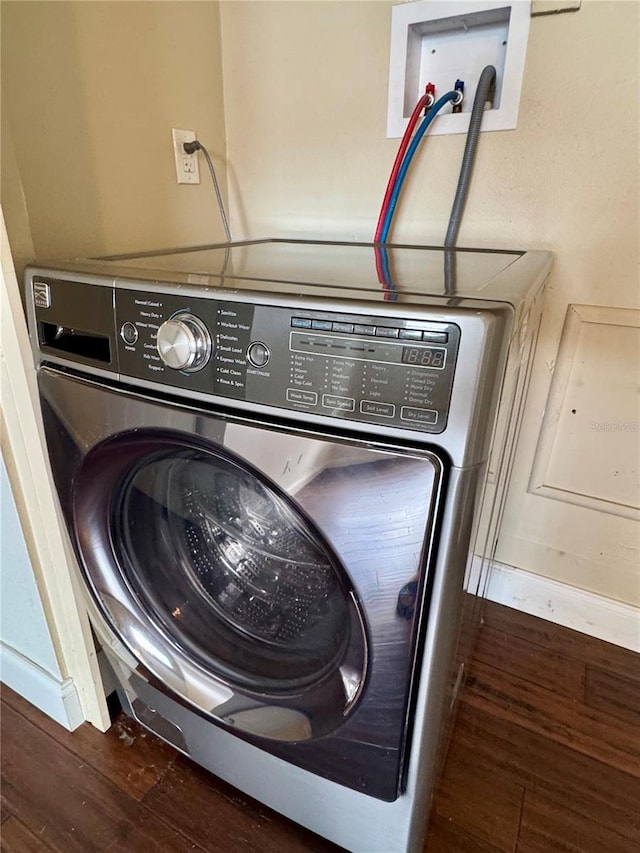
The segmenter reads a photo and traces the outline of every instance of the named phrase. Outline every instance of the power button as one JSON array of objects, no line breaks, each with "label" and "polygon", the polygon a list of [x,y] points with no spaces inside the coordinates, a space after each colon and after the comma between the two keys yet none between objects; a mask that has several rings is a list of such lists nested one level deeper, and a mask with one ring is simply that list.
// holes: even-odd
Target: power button
[{"label": "power button", "polygon": [[132,345],[136,343],[138,339],[138,331],[134,324],[130,322],[126,322],[121,326],[120,334],[125,343],[129,345]]},{"label": "power button", "polygon": [[270,350],[265,343],[257,341],[250,344],[247,350],[247,356],[248,360],[254,367],[261,368],[265,367],[268,363],[270,359]]}]

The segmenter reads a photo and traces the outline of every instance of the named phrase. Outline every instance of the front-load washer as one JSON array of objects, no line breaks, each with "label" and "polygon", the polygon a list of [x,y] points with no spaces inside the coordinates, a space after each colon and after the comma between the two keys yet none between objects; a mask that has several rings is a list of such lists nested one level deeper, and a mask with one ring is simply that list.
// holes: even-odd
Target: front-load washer
[{"label": "front-load washer", "polygon": [[[454,251],[425,247],[261,240],[234,244],[32,266],[26,276],[27,302],[48,451],[62,514],[75,549],[85,602],[126,711],[210,771],[301,824],[353,851],[416,851],[421,847],[428,808],[481,595],[496,539],[550,261],[547,252]],[[382,250],[386,276],[382,287],[377,277]]]}]

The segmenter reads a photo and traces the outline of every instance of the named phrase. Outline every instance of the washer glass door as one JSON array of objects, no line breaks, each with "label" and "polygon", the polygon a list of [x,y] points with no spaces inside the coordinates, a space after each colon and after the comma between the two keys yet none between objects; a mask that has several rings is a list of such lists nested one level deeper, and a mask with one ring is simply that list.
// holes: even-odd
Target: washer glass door
[{"label": "washer glass door", "polygon": [[278,487],[233,454],[221,449],[177,445],[143,455],[127,474],[113,504],[113,532],[121,568],[143,606],[175,641],[202,665],[232,683],[246,689],[274,694],[298,691],[322,680],[342,664],[351,636],[347,581],[340,562],[311,520]]}]

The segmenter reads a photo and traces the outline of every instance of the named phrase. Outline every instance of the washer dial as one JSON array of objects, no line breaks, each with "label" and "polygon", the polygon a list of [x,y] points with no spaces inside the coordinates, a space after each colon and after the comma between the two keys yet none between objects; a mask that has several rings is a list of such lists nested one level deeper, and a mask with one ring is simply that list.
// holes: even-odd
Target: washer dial
[{"label": "washer dial", "polygon": [[207,364],[212,352],[212,342],[210,334],[202,320],[188,312],[184,311],[175,315],[161,325],[157,333],[157,350],[164,364],[173,369],[188,372],[195,372],[201,369]]}]

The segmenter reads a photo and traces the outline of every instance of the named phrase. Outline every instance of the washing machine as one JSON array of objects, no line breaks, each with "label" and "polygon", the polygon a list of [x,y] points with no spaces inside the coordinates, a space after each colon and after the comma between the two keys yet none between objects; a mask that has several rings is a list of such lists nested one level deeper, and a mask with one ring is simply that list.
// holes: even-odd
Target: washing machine
[{"label": "washing machine", "polygon": [[205,768],[265,804],[351,851],[420,851],[431,796],[445,747],[499,527],[504,493],[528,379],[550,257],[546,252],[451,250],[420,246],[393,246],[272,239],[30,266],[26,274],[27,309],[51,469],[91,620],[126,712]]}]

